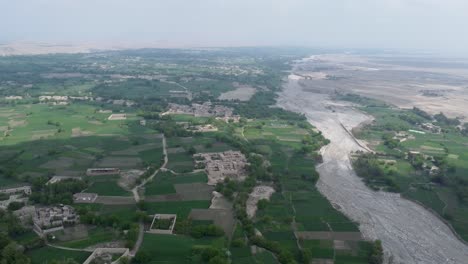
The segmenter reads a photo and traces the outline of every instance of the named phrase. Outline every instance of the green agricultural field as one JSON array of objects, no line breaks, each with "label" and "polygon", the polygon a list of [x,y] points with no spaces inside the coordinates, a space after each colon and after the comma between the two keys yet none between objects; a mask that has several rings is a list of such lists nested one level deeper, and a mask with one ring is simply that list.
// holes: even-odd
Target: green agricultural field
[{"label": "green agricultural field", "polygon": [[193,263],[190,258],[191,254],[192,247],[196,245],[206,245],[206,240],[196,240],[192,238],[183,236],[175,235],[163,235],[145,234],[144,238],[143,243],[140,250],[147,253],[150,257],[152,261],[147,264],[166,263]]},{"label": "green agricultural field", "polygon": [[91,254],[90,252],[85,252],[66,250],[58,249],[46,246],[41,248],[31,250],[26,252],[31,259],[31,264],[45,264],[49,263],[53,260],[58,260],[60,261],[68,259],[72,259],[77,262],[80,263],[84,262]]},{"label": "green agricultural field", "polygon": [[89,186],[86,190],[86,192],[93,193],[97,193],[98,195],[105,196],[130,196],[132,195],[130,191],[125,190],[120,186],[118,185],[117,180],[118,182],[118,177],[112,176],[104,176],[97,179],[91,178],[90,188]]},{"label": "green agricultural field", "polygon": [[147,196],[152,195],[156,195],[176,193],[174,186],[174,184],[193,183],[199,182],[203,183],[207,183],[207,176],[204,172],[198,173],[194,173],[175,175],[170,172],[159,172],[153,179],[152,181],[145,186],[145,195]]},{"label": "green agricultural field", "polygon": [[114,230],[97,227],[98,228],[93,228],[88,231],[88,237],[83,239],[63,242],[59,243],[60,246],[68,247],[73,248],[84,248],[95,245],[99,243],[108,242],[112,241],[118,238]]},{"label": "green agricultural field", "polygon": [[178,221],[187,218],[192,208],[206,209],[210,207],[211,201],[177,201],[175,202],[147,202],[147,212],[150,214],[162,213],[163,214],[177,214]]},{"label": "green agricultural field", "polygon": [[168,154],[169,164],[168,162],[167,168],[176,172],[181,173],[193,171],[194,167],[194,163],[192,155],[189,154],[185,152],[181,153]]},{"label": "green agricultural field", "polygon": [[137,210],[136,205],[102,205],[98,211],[100,215],[114,216],[123,221],[124,222],[133,223],[135,220],[136,212]]}]

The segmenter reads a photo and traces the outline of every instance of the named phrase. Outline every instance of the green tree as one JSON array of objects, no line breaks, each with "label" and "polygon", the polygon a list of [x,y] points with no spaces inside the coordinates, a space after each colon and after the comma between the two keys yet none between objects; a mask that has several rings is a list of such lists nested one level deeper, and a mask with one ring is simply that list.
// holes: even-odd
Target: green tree
[{"label": "green tree", "polygon": [[2,255],[1,253],[2,258],[0,263],[3,264],[28,264],[30,263],[30,259],[24,254],[24,250],[22,246],[19,245],[14,242],[10,242],[2,251]]}]

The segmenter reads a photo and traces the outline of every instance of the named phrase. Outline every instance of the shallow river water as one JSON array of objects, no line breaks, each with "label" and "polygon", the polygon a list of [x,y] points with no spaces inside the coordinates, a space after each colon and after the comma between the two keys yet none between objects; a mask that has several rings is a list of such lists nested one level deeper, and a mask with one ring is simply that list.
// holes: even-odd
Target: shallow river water
[{"label": "shallow river water", "polygon": [[375,192],[366,187],[362,181],[355,174],[350,163],[349,152],[362,149],[352,137],[345,130],[342,125],[350,129],[371,118],[355,110],[349,105],[331,101],[329,95],[306,91],[307,86],[299,85],[300,80],[289,79],[278,99],[278,105],[288,110],[304,113],[310,122],[321,131],[332,142],[321,150],[324,162],[317,167],[320,177],[317,187],[330,201],[349,217],[360,224],[360,229],[366,239],[380,239],[384,245],[386,263],[403,263],[438,264],[447,263],[468,264],[468,246],[459,241],[448,227],[442,221],[422,207],[395,194],[383,192]]}]

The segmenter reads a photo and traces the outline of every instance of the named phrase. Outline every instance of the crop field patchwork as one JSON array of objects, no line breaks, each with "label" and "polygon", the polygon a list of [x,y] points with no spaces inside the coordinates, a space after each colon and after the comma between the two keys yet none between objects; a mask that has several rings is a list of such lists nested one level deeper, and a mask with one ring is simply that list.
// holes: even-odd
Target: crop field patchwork
[{"label": "crop field patchwork", "polygon": [[31,264],[42,264],[47,263],[54,259],[60,261],[68,259],[72,259],[79,263],[84,262],[91,254],[90,252],[86,252],[74,251],[58,249],[50,247],[41,247],[43,248],[34,249],[26,253],[31,259]]}]

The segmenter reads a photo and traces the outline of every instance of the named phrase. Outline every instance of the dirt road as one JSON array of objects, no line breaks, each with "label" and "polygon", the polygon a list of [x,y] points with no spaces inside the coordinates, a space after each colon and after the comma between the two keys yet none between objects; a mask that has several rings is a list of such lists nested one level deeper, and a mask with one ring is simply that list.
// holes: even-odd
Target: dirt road
[{"label": "dirt road", "polygon": [[317,168],[321,178],[317,184],[318,189],[334,204],[338,205],[347,216],[360,224],[360,229],[366,239],[381,239],[384,247],[386,263],[407,263],[430,264],[451,263],[464,264],[468,263],[468,247],[456,238],[449,228],[435,216],[417,204],[401,198],[396,194],[372,191],[355,175],[350,163],[349,152],[362,149],[343,127],[350,129],[371,118],[354,110],[348,105],[330,101],[327,93],[304,92],[299,80],[290,79],[285,85],[284,90],[279,96],[278,105],[289,110],[304,113],[312,124],[318,128],[332,142],[321,150],[324,160]]}]

